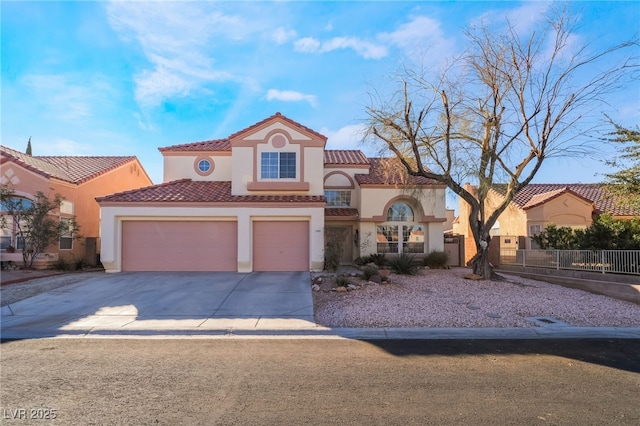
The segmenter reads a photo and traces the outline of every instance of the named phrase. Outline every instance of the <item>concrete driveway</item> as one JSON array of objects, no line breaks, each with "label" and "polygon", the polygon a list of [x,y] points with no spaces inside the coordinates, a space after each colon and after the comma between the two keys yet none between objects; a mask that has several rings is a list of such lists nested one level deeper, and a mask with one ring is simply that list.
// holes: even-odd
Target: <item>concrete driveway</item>
[{"label": "concrete driveway", "polygon": [[309,272],[268,272],[247,274],[216,272],[131,272],[93,276],[80,283],[72,284],[0,308],[2,338],[17,338],[90,335],[110,335],[223,334],[273,330],[309,329],[315,327]]}]

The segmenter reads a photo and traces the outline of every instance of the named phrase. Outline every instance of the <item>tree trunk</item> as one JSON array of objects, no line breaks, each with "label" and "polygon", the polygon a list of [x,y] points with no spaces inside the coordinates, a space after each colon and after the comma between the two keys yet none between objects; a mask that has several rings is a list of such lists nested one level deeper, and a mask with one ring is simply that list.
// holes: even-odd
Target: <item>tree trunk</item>
[{"label": "tree trunk", "polygon": [[489,280],[493,278],[495,274],[489,260],[489,253],[488,246],[485,250],[478,246],[478,251],[472,262],[473,273],[481,277],[486,280]]}]

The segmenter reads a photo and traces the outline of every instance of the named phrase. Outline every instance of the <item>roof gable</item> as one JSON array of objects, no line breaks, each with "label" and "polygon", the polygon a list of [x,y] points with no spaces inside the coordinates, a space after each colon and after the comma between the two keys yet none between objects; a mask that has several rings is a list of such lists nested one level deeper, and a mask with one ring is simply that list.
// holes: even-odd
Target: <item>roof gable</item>
[{"label": "roof gable", "polygon": [[9,148],[0,145],[0,151],[4,157],[3,162],[8,161],[13,161],[25,168],[48,178],[55,178],[77,184],[85,182],[116,168],[128,163],[136,160],[136,156],[31,156]]},{"label": "roof gable", "polygon": [[[516,193],[512,202],[518,207],[522,209],[529,209],[540,204],[548,201],[564,193],[570,193],[595,205],[595,213],[601,213],[608,212],[618,216],[635,216],[640,215],[640,211],[627,207],[618,204],[615,197],[609,196],[606,192],[604,184],[529,184]],[[494,186],[494,191],[503,196],[506,191],[506,185],[502,184]]]},{"label": "roof gable", "polygon": [[279,123],[312,139],[318,139],[325,143],[326,143],[327,137],[283,115],[279,111],[277,113],[263,120],[237,132],[236,132],[228,137],[232,144],[237,141],[242,140],[259,131],[265,129],[274,124]]}]

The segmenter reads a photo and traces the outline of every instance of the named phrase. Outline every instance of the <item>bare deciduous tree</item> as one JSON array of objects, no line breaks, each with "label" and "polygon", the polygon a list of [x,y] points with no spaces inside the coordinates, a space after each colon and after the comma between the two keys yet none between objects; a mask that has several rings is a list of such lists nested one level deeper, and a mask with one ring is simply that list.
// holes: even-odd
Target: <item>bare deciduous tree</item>
[{"label": "bare deciduous tree", "polygon": [[[510,24],[500,33],[486,26],[470,29],[465,33],[468,41],[468,50],[453,61],[440,77],[431,79],[422,71],[405,67],[399,72],[399,88],[392,97],[374,96],[367,110],[370,121],[369,132],[400,160],[410,175],[433,179],[444,184],[470,205],[469,221],[477,251],[472,263],[474,273],[488,279],[494,275],[488,256],[490,230],[517,192],[530,182],[548,157],[584,154],[588,149],[583,136],[589,135],[593,126],[587,117],[606,101],[606,96],[637,76],[637,39],[596,53],[575,45],[574,22],[564,10],[547,18],[545,27],[523,37]],[[506,183],[503,201],[497,206],[487,206],[487,197],[493,186]],[[622,61],[611,65],[613,53],[625,53],[627,48],[632,52]],[[471,191],[463,185],[469,181],[478,186],[476,191]]]}]

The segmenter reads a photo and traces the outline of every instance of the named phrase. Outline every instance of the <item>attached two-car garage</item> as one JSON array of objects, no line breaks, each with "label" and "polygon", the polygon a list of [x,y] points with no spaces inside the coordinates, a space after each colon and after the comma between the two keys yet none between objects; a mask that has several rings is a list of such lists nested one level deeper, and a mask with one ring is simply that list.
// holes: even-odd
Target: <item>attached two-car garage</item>
[{"label": "attached two-car garage", "polygon": [[122,221],[122,270],[128,271],[237,271],[237,221]]},{"label": "attached two-car garage", "polygon": [[[236,221],[122,221],[122,271],[238,271],[238,225]],[[252,255],[253,271],[309,271],[309,221],[304,221],[253,221]]]}]

